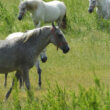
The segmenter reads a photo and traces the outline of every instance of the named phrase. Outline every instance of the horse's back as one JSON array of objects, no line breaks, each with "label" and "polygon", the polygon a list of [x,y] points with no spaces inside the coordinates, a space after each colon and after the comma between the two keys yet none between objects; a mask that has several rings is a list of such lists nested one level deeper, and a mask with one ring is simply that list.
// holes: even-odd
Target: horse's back
[{"label": "horse's back", "polygon": [[46,2],[46,3],[48,7],[52,7],[55,8],[56,7],[61,9],[66,10],[66,6],[65,6],[64,2],[58,1],[52,1],[50,2]]},{"label": "horse's back", "polygon": [[23,32],[15,32],[17,33],[13,33],[7,36],[9,37],[5,38],[9,40],[10,39],[17,38],[23,36]]},{"label": "horse's back", "polygon": [[52,1],[50,2],[45,2],[45,17],[46,15],[45,20],[46,22],[58,20],[61,15],[63,17],[64,16],[66,12],[66,8],[63,2],[57,1]]}]

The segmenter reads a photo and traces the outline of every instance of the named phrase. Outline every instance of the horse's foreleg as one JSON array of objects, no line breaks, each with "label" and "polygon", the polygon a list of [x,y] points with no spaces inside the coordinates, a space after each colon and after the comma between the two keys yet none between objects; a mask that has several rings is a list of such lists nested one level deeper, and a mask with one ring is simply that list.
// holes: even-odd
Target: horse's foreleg
[{"label": "horse's foreleg", "polygon": [[41,86],[41,71],[42,71],[40,67],[40,63],[38,59],[35,64],[38,74],[38,84],[40,88]]},{"label": "horse's foreleg", "polygon": [[10,95],[14,85],[17,78],[17,82],[19,80],[20,76],[19,72],[17,71],[14,78],[13,79],[11,88],[10,88],[5,97],[6,97],[6,101]]},{"label": "horse's foreleg", "polygon": [[8,73],[5,73],[5,78],[4,87],[8,86],[7,85],[7,77]]},{"label": "horse's foreleg", "polygon": [[29,74],[29,70],[24,70],[23,73],[23,79],[25,83],[27,89],[29,90],[30,89],[30,85]]}]

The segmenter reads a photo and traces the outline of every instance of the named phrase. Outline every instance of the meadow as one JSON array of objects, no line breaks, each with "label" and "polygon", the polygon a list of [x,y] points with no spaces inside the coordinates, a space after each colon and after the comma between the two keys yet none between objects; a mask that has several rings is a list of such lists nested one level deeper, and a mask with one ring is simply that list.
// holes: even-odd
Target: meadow
[{"label": "meadow", "polygon": [[[42,74],[42,87],[40,90],[38,87],[38,77],[35,66],[30,71],[31,92],[27,91],[24,89],[19,89],[19,84],[16,84],[12,93],[7,102],[3,101],[6,93],[10,86],[14,75],[14,72],[8,75],[8,83],[7,88],[4,88],[4,76],[2,73],[0,76],[0,110],[58,110],[110,110],[110,84],[109,86],[110,80],[110,20],[105,20],[97,18],[96,11],[92,14],[88,14],[88,7],[89,3],[88,0],[61,0],[66,4],[67,8],[67,29],[63,31],[70,47],[70,52],[67,54],[63,54],[61,50],[57,50],[55,46],[51,45],[47,46],[47,53],[48,59],[46,63],[41,62]],[[11,33],[19,31],[25,32],[26,30],[33,29],[34,27],[32,20],[28,12],[22,21],[18,21],[17,16],[18,18],[18,12],[19,0],[0,0],[0,39],[4,39]],[[44,1],[50,1],[46,0]]]}]

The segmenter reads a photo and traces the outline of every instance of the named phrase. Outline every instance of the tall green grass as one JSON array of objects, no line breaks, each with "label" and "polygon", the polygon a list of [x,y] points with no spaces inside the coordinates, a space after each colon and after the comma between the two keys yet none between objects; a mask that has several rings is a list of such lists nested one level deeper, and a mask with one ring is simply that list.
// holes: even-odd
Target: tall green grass
[{"label": "tall green grass", "polygon": [[53,89],[51,89],[51,85],[48,85],[48,89],[46,93],[41,97],[43,98],[35,98],[33,95],[33,91],[27,91],[27,98],[26,98],[24,103],[22,105],[19,98],[19,97],[17,85],[14,87],[13,97],[11,101],[12,101],[11,105],[6,107],[5,104],[7,103],[1,103],[0,106],[0,110],[4,110],[4,106],[10,110],[109,110],[110,108],[110,91],[108,87],[101,83],[99,79],[96,77],[94,77],[94,87],[90,87],[89,89],[86,89],[80,85],[79,86],[78,93],[77,93],[73,90],[71,90],[69,91],[61,87],[57,84],[55,85]]},{"label": "tall green grass", "polygon": [[[66,38],[70,47],[70,52],[64,56],[61,51],[56,52],[54,47],[52,45],[48,46],[47,51],[48,60],[46,64],[41,63],[42,73],[42,89],[36,89],[37,85],[37,77],[35,68],[32,68],[30,72],[31,90],[26,92],[18,88],[16,83],[12,94],[7,102],[3,102],[4,97],[6,92],[9,88],[12,80],[13,74],[8,75],[8,86],[5,90],[3,86],[4,76],[0,74],[0,110],[7,110],[5,109],[12,110],[109,110],[110,108],[110,84],[109,86],[110,80],[110,34],[110,25],[109,27],[110,21],[108,20],[99,19],[95,11],[92,15],[88,13],[88,0],[60,0],[66,3],[67,9],[67,29],[63,30]],[[30,29],[33,29],[34,27],[32,20],[29,13],[27,13],[22,21],[18,21],[17,18],[19,10],[18,11],[19,0],[0,0],[0,39],[5,39],[7,35],[14,32],[21,31],[23,32]],[[95,77],[93,82],[92,77],[96,74],[100,78],[98,79]],[[46,84],[46,82],[49,81],[50,85]],[[44,0],[47,1],[52,1],[50,0]]]}]

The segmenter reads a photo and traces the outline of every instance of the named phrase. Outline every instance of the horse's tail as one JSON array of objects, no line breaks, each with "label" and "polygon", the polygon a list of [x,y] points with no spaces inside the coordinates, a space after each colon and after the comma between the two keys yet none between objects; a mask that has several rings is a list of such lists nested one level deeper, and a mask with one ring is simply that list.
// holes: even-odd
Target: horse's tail
[{"label": "horse's tail", "polygon": [[62,21],[62,28],[64,28],[65,29],[67,24],[67,20],[66,13],[65,14]]}]

